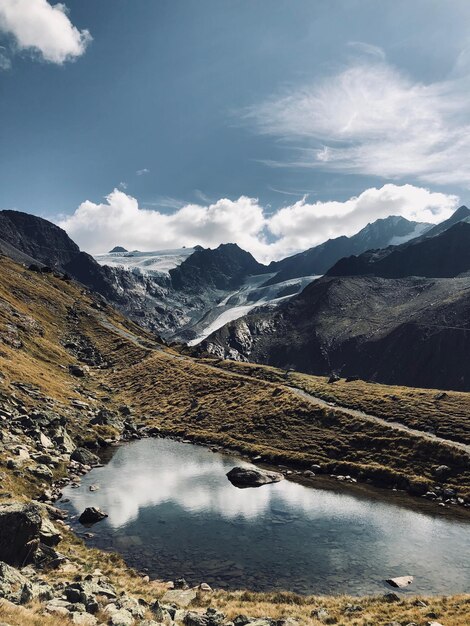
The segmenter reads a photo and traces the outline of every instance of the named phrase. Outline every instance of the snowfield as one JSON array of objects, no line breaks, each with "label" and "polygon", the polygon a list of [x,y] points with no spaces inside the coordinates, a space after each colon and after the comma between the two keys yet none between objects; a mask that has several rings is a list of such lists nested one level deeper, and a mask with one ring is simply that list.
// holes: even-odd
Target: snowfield
[{"label": "snowfield", "polygon": [[139,252],[141,251],[106,253],[94,256],[95,260],[101,265],[106,265],[112,267],[119,267],[131,271],[154,275],[168,274],[169,270],[178,266],[196,250],[193,248],[180,248],[146,252]]}]

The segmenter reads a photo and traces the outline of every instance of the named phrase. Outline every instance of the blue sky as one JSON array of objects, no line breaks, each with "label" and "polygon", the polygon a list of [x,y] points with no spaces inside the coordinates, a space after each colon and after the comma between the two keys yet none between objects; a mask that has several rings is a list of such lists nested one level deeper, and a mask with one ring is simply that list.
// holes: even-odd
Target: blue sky
[{"label": "blue sky", "polygon": [[267,261],[339,234],[350,234],[372,219],[394,213],[421,220],[439,221],[466,196],[470,178],[470,105],[467,100],[470,65],[470,4],[464,0],[393,0],[129,0],[65,0],[66,15],[50,0],[0,0],[0,208],[15,208],[47,217],[62,224],[83,248],[96,252],[113,244],[152,248],[201,243],[208,246],[233,239]]}]

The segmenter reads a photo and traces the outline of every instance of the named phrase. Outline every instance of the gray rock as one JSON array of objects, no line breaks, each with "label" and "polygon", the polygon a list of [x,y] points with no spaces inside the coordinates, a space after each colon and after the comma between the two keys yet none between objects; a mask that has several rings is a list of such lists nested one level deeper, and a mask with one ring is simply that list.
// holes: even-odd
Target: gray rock
[{"label": "gray rock", "polygon": [[81,524],[85,525],[92,524],[96,523],[108,517],[108,514],[95,507],[87,507],[80,516],[78,520]]},{"label": "gray rock", "polygon": [[41,527],[40,532],[40,542],[50,547],[54,547],[61,541],[62,537],[60,533],[52,523],[51,521],[46,518],[43,518]]},{"label": "gray rock", "polygon": [[42,521],[39,507],[34,504],[13,503],[0,505],[0,560],[11,565],[25,565],[33,560],[39,544],[39,535]]},{"label": "gray rock", "polygon": [[28,579],[24,576],[16,569],[3,562],[0,562],[0,598],[4,598],[13,602],[20,602],[23,590],[28,583]]},{"label": "gray rock", "polygon": [[99,457],[92,452],[86,448],[78,447],[72,452],[71,459],[80,463],[84,465],[96,465],[100,463]]},{"label": "gray rock", "polygon": [[446,465],[441,465],[434,469],[434,476],[439,480],[444,480],[448,477],[451,472],[451,468]]},{"label": "gray rock", "polygon": [[174,589],[168,591],[163,595],[162,600],[165,603],[171,603],[181,607],[187,607],[192,601],[196,599],[197,595],[197,589]]},{"label": "gray rock", "polygon": [[329,612],[324,608],[321,607],[312,611],[311,616],[322,622],[324,624],[332,624],[336,623],[336,620],[330,616]]},{"label": "gray rock", "polygon": [[119,609],[112,613],[110,618],[110,622],[109,622],[111,626],[133,626],[135,623],[135,619],[129,611],[125,609]]},{"label": "gray rock", "polygon": [[415,577],[407,575],[409,576],[402,576],[389,579],[386,580],[387,584],[388,584],[393,587],[398,588],[405,588],[412,584],[414,578]]},{"label": "gray rock", "polygon": [[278,482],[283,479],[283,475],[277,472],[268,471],[253,467],[241,467],[239,466],[234,468],[227,473],[227,477],[232,484],[238,487],[258,487],[266,484]]}]

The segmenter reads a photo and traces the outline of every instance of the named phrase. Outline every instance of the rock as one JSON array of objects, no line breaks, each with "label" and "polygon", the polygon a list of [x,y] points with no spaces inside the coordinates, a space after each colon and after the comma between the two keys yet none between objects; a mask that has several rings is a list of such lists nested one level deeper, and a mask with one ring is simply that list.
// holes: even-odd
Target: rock
[{"label": "rock", "polygon": [[41,527],[40,532],[40,542],[50,547],[54,547],[61,541],[62,537],[60,533],[52,523],[51,521],[46,518],[43,518]]},{"label": "rock", "polygon": [[42,447],[47,448],[49,449],[54,447],[53,443],[49,437],[43,433],[41,432],[39,435],[39,442]]},{"label": "rock", "polygon": [[52,479],[53,475],[52,471],[48,466],[43,464],[40,464],[30,470],[33,475],[39,478],[49,481]]},{"label": "rock", "polygon": [[78,520],[83,525],[96,523],[108,517],[108,514],[95,507],[87,507],[80,516]]},{"label": "rock", "polygon": [[0,597],[17,603],[21,601],[24,587],[28,584],[27,578],[21,574],[18,570],[5,563],[0,561]]},{"label": "rock", "polygon": [[33,560],[39,544],[39,535],[42,521],[39,507],[34,504],[13,503],[0,505],[0,560],[10,565],[25,565]]},{"label": "rock", "polygon": [[238,466],[229,471],[226,475],[230,482],[237,487],[258,487],[266,484],[278,482],[283,479],[283,475],[277,472],[268,471],[253,467],[242,467]]},{"label": "rock", "polygon": [[199,586],[199,590],[203,592],[212,592],[212,588],[206,583],[201,583]]},{"label": "rock", "polygon": [[71,459],[80,463],[84,465],[96,465],[100,463],[99,457],[92,452],[86,448],[78,447],[72,452]]},{"label": "rock", "polygon": [[99,490],[99,485],[93,484],[89,486],[89,491],[91,492],[95,492]]},{"label": "rock", "polygon": [[397,577],[389,579],[386,580],[387,584],[388,584],[393,587],[398,588],[405,588],[411,584],[413,583],[414,577],[412,576],[400,576],[402,577]]},{"label": "rock", "polygon": [[333,373],[329,376],[328,383],[330,383],[331,384],[339,381],[340,380],[340,376],[334,373]]},{"label": "rock", "polygon": [[173,603],[183,608],[188,606],[192,601],[196,599],[197,595],[197,589],[173,589],[173,590],[166,591],[161,600],[165,603]]},{"label": "rock", "polygon": [[174,589],[189,589],[189,586],[184,578],[179,578],[174,581]]},{"label": "rock", "polygon": [[321,608],[316,609],[311,612],[311,617],[315,618],[324,624],[332,624],[336,623],[336,619],[332,618],[329,613],[326,609],[321,607]]},{"label": "rock", "polygon": [[400,597],[397,594],[391,592],[384,594],[382,597],[385,602],[392,603],[398,602],[400,601]]},{"label": "rock", "polygon": [[129,611],[125,609],[119,609],[112,613],[109,623],[112,626],[133,626],[135,623],[135,619]]},{"label": "rock", "polygon": [[74,376],[77,377],[82,378],[80,377],[85,377],[86,373],[85,369],[82,367],[78,365],[69,365],[68,370],[69,368],[69,373]]},{"label": "rock", "polygon": [[451,468],[446,465],[440,465],[434,469],[434,475],[439,481],[444,480],[448,477],[451,472]]},{"label": "rock", "polygon": [[65,616],[69,616],[70,614],[69,608],[70,604],[65,600],[59,598],[55,598],[46,604],[45,608],[47,612]]},{"label": "rock", "polygon": [[141,619],[145,616],[145,610],[143,606],[134,598],[124,595],[119,598],[119,603],[121,608],[126,610],[130,612],[133,617]]},{"label": "rock", "polygon": [[215,609],[209,607],[204,615],[200,613],[190,611],[186,613],[183,619],[183,624],[186,626],[222,626],[225,618],[224,614],[219,612]]},{"label": "rock", "polygon": [[175,614],[175,609],[172,607],[168,607],[160,603],[157,599],[154,604],[150,607],[152,612],[155,616],[157,621],[159,624],[172,622]]}]

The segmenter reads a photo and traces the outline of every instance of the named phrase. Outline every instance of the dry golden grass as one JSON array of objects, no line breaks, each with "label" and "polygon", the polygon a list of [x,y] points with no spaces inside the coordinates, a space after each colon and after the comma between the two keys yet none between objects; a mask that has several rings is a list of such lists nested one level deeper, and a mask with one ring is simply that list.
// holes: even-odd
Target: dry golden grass
[{"label": "dry golden grass", "polygon": [[447,391],[442,398],[437,397],[443,392],[439,390],[395,386],[361,381],[346,382],[344,378],[332,384],[328,383],[328,377],[315,376],[296,372],[290,372],[287,379],[284,371],[276,368],[254,364],[210,359],[200,361],[210,363],[218,368],[270,381],[285,382],[304,390],[326,401],[334,402],[341,406],[360,410],[390,421],[402,423],[412,428],[425,431],[430,429],[442,438],[466,443],[470,443],[470,393]]}]

